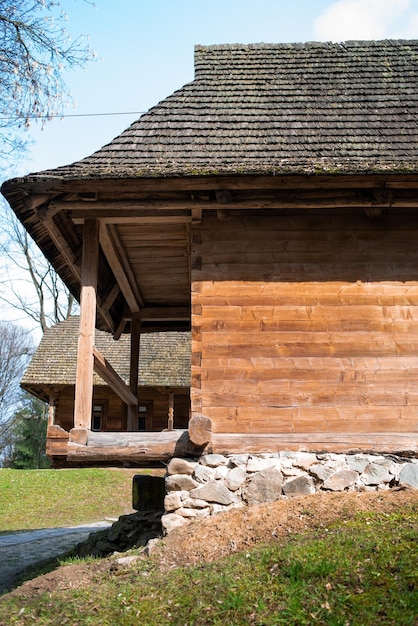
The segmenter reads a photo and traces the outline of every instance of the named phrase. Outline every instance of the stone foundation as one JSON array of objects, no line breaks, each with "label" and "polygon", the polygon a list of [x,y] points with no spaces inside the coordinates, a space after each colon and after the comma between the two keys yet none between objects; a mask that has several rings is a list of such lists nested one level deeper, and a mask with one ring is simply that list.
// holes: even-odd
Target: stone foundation
[{"label": "stone foundation", "polygon": [[162,519],[163,528],[168,532],[192,519],[203,518],[230,509],[286,498],[311,494],[321,491],[369,491],[386,490],[394,487],[405,486],[418,489],[418,460],[389,455],[314,453],[294,452],[278,452],[280,453],[255,455],[245,454],[229,455],[207,454],[194,461],[178,458],[171,459],[167,469],[166,484],[167,494],[164,501],[165,514]]}]

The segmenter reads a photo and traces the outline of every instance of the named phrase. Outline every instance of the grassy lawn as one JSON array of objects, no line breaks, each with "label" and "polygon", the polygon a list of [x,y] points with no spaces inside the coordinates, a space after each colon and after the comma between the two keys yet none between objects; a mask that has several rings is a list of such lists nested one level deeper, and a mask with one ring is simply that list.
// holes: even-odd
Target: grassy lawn
[{"label": "grassy lawn", "polygon": [[353,520],[338,522],[328,528],[304,533],[285,541],[276,541],[215,562],[161,573],[152,557],[127,572],[108,572],[84,588],[28,598],[5,598],[0,601],[0,625],[67,625],[128,626],[142,624],[149,626],[180,625],[295,625],[327,624],[337,626],[416,625],[418,616],[418,585],[417,514],[416,506],[394,513],[360,514]]},{"label": "grassy lawn", "polygon": [[115,517],[131,511],[132,476],[141,472],[137,469],[103,469],[88,468],[84,469],[40,470],[20,470],[0,469],[0,532],[7,532],[19,530],[75,525],[102,520],[107,517]]}]

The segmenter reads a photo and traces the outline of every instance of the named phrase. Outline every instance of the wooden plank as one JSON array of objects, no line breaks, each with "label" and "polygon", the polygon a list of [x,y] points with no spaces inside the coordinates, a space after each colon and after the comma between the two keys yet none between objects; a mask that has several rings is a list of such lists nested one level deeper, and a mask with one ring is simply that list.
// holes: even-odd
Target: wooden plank
[{"label": "wooden plank", "polygon": [[[130,369],[129,388],[132,394],[137,398],[138,392],[139,368],[140,339],[141,335],[141,319],[132,319],[131,324],[130,349]],[[127,425],[127,430],[131,432],[134,428],[135,419],[137,416],[138,410],[137,408],[138,402],[134,405],[130,405],[128,408]]]},{"label": "wooden plank", "polygon": [[136,394],[131,391],[113,368],[106,358],[93,346],[94,367],[94,371],[101,376],[101,377],[127,405],[137,405],[137,399]]},{"label": "wooden plank", "polygon": [[103,251],[115,277],[129,307],[131,311],[136,312],[144,305],[143,299],[138,287],[134,281],[132,271],[129,271],[126,259],[120,257],[121,248],[115,240],[116,235],[115,231],[110,232],[107,226],[101,224],[100,231],[100,243]]},{"label": "wooden plank", "polygon": [[177,190],[198,191],[233,189],[272,189],[329,188],[364,188],[369,189],[386,187],[391,188],[418,188],[418,182],[415,174],[386,174],[350,175],[314,174],[308,175],[277,174],[265,176],[250,175],[228,176],[192,176],[188,177],[144,178],[121,179],[73,180],[46,179],[26,184],[25,189],[29,192],[52,194],[94,192],[98,194],[113,194],[119,197],[121,193],[134,192],[156,192]]},{"label": "wooden plank", "polygon": [[414,456],[418,456],[418,438],[416,433],[382,433],[370,433],[329,433],[294,433],[284,434],[267,433],[262,435],[252,434],[245,434],[213,433],[211,441],[212,452],[223,454],[233,454],[245,451],[251,454],[256,454],[274,452],[281,450],[300,450],[312,452],[354,452],[358,451],[369,452],[410,454]]},{"label": "wooden plank", "polygon": [[80,319],[77,359],[77,368],[75,390],[74,427],[82,429],[90,429],[91,420],[93,389],[93,374],[94,360],[93,353],[95,333],[96,311],[96,299],[99,253],[99,223],[95,220],[86,220],[84,225],[81,282]]}]

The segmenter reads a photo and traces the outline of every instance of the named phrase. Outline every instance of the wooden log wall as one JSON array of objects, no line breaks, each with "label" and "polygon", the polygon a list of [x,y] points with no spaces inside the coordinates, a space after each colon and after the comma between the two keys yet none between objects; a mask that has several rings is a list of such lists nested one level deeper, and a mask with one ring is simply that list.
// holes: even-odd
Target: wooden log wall
[{"label": "wooden log wall", "polygon": [[228,221],[206,218],[194,228],[192,258],[192,415],[202,414],[213,420],[213,433],[412,433],[418,431],[418,217],[412,214],[383,216],[372,219],[359,213],[333,215],[306,213],[298,215],[233,217]]},{"label": "wooden log wall", "polygon": [[[93,402],[107,401],[106,431],[126,431],[127,425],[127,415],[126,406],[111,389],[96,385],[93,390]],[[165,389],[147,388],[139,388],[139,403],[148,402],[152,404],[151,412],[150,431],[161,431],[167,428],[168,422],[169,392]],[[74,387],[68,386],[60,391],[56,410],[55,423],[68,432],[73,427],[74,401]],[[187,389],[174,389],[174,428],[186,429],[189,417],[189,395]]]}]

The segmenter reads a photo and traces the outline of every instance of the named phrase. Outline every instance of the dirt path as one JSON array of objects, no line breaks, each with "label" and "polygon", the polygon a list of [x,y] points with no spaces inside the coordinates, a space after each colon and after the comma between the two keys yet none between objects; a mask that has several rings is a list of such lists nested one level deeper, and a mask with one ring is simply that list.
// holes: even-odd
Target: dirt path
[{"label": "dirt path", "polygon": [[0,594],[13,587],[16,579],[25,569],[40,562],[57,556],[66,552],[85,539],[93,532],[111,526],[111,521],[100,522],[73,527],[45,529],[36,530],[0,535]]}]

